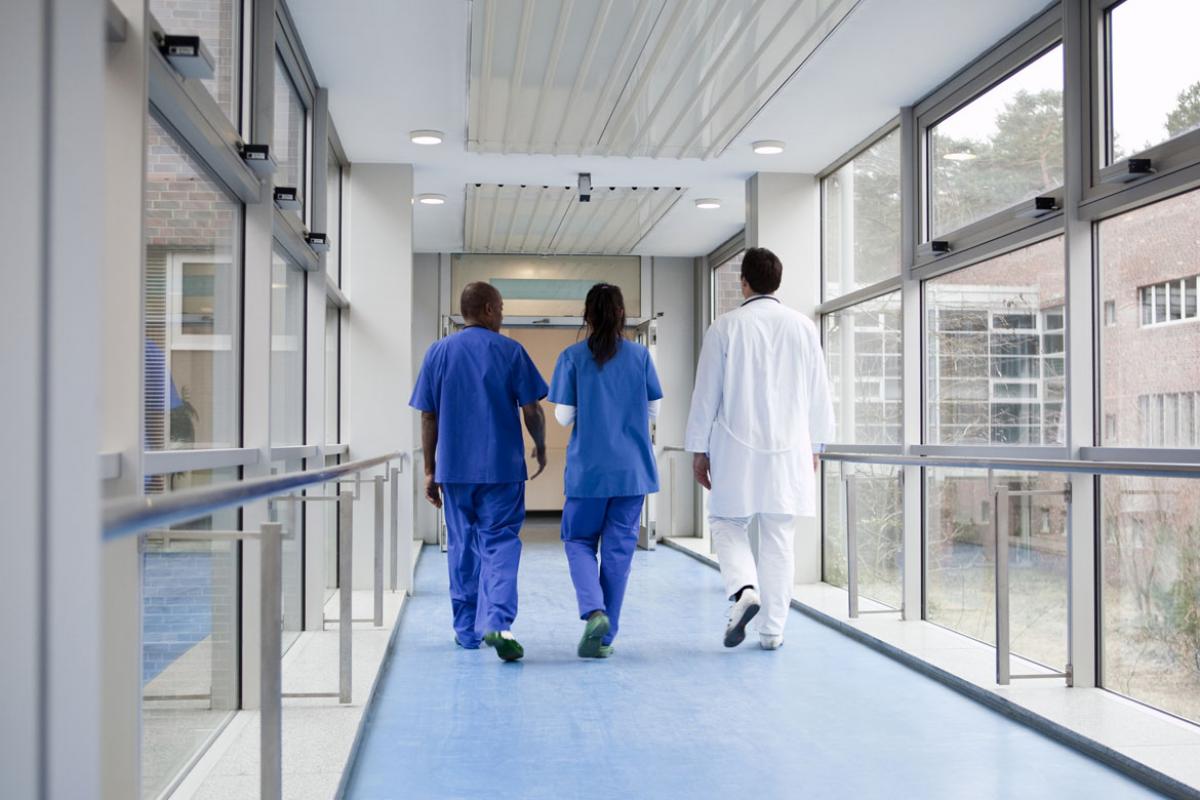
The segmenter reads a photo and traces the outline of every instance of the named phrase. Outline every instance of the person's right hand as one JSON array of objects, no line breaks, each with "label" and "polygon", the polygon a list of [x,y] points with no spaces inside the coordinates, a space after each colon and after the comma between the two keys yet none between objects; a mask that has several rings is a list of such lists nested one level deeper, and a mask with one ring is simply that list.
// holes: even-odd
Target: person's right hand
[{"label": "person's right hand", "polygon": [[695,453],[693,459],[693,471],[696,482],[706,489],[711,490],[710,463],[708,456],[703,453]]},{"label": "person's right hand", "polygon": [[433,475],[427,475],[425,481],[425,497],[427,501],[440,510],[443,504],[440,494],[440,486],[435,480]]}]

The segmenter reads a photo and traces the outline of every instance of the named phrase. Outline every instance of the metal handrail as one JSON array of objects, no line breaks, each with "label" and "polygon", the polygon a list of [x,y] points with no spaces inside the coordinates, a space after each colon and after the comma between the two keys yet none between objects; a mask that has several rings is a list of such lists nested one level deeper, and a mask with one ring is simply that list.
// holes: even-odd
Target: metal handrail
[{"label": "metal handrail", "polygon": [[911,456],[839,452],[827,450],[820,457],[824,460],[840,462],[900,466],[945,467],[1102,475],[1137,475],[1149,477],[1184,478],[1200,478],[1200,463],[1165,463],[1023,458],[991,458],[983,456],[951,456],[929,455]]},{"label": "metal handrail", "polygon": [[312,470],[304,470],[212,487],[200,487],[161,494],[114,499],[104,504],[102,519],[103,539],[110,540],[138,533],[149,528],[161,528],[196,519],[226,508],[233,507],[318,485],[392,461],[402,456],[399,450],[380,456]]}]

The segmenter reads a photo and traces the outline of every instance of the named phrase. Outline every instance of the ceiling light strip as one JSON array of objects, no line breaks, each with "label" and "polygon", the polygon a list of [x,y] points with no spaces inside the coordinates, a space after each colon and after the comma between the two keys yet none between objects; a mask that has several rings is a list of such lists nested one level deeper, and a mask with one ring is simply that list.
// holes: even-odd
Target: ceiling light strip
[{"label": "ceiling light strip", "polygon": [[[726,60],[734,51],[759,15],[767,0],[757,0],[756,4],[749,11],[745,21],[728,40],[715,59],[710,63],[685,103],[674,119],[664,135],[660,139],[659,143],[651,157],[659,158],[667,143],[685,117],[707,91]],[[784,23],[804,0],[796,0],[783,21]]]},{"label": "ceiling light strip", "polygon": [[484,18],[484,42],[481,63],[481,80],[476,92],[478,112],[476,118],[476,133],[479,138],[476,142],[477,147],[483,148],[486,126],[486,99],[490,93],[489,89],[492,79],[492,64],[494,37],[494,14],[492,14],[492,0],[486,0],[481,5]]},{"label": "ceiling light strip", "polygon": [[561,115],[552,143],[554,155],[560,154],[561,138],[565,124],[575,103],[580,89],[589,73],[603,31],[613,4],[613,0],[605,0],[592,27],[587,46],[582,60]]},{"label": "ceiling light strip", "polygon": [[515,62],[513,76],[508,88],[504,121],[500,142],[501,153],[507,155],[509,151],[509,136],[511,121],[514,114],[514,107],[520,95],[528,49],[528,42],[534,16],[533,11],[535,0],[523,0],[518,45],[515,57]]},{"label": "ceiling light strip", "polygon": [[[774,41],[784,30],[796,12],[805,4],[806,0],[794,0],[783,17],[745,63],[738,75],[730,82],[727,88],[712,104],[709,111],[676,156],[677,159],[683,157],[707,128],[712,119],[720,112],[735,90],[741,89],[750,72],[759,65],[759,60]],[[757,96],[757,91],[751,96]]]},{"label": "ceiling light strip", "polygon": [[523,153],[534,153],[534,142],[549,90],[557,73],[568,23],[573,12],[574,0],[565,0],[560,7],[557,25],[549,59],[538,95],[533,118],[530,128],[529,134]]},{"label": "ceiling light strip", "polygon": [[644,230],[628,248],[626,252],[632,252],[649,234],[653,229],[680,200],[685,192],[682,190],[670,192],[652,222],[647,225]]},{"label": "ceiling light strip", "polygon": [[[591,135],[601,110],[607,108],[611,117],[613,105],[607,100],[613,89],[614,82],[621,76],[627,81],[629,73],[623,66],[638,37],[636,35],[643,25],[654,3],[642,1],[639,5],[638,16],[633,26],[629,28],[620,52],[607,76],[603,89],[597,97],[587,124],[581,134],[582,138],[573,148],[575,153],[583,154],[589,150],[594,142],[598,142],[598,136]],[[646,40],[642,41],[639,57],[649,37],[649,31]],[[665,5],[665,0],[659,4],[659,13]],[[654,31],[651,25],[650,32]]]},{"label": "ceiling light strip", "polygon": [[[862,0],[831,0],[827,8],[809,28],[807,32],[773,71],[709,146],[703,156],[705,160],[724,150],[732,140],[796,71],[801,67],[842,20],[859,4]],[[790,67],[787,76],[777,83],[780,73]],[[846,10],[831,22],[839,10],[847,6]],[[799,62],[791,66],[797,58]]]},{"label": "ceiling light strip", "polygon": [[[650,79],[654,76],[658,62],[667,51],[669,47],[673,48],[683,37],[678,35],[684,10],[689,6],[687,0],[676,0],[676,4],[657,41],[649,59],[642,69],[632,90],[628,97],[621,96],[617,98],[618,116],[601,130],[598,142],[604,140],[606,132],[613,131],[608,137],[608,144],[604,146],[604,156],[612,155],[612,143],[632,114],[638,107],[638,102]],[[714,3],[715,11],[710,18],[720,11],[723,4]],[[700,49],[694,46],[693,50]]]}]

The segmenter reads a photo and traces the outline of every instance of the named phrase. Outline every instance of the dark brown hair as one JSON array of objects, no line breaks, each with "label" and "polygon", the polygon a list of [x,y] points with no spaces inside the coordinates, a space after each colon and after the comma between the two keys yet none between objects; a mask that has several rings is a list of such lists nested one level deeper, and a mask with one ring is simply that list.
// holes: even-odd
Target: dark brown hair
[{"label": "dark brown hair", "polygon": [[588,340],[588,347],[597,363],[601,367],[615,356],[623,338],[626,316],[622,292],[617,286],[605,283],[597,283],[589,290],[585,301],[584,320],[589,329]]},{"label": "dark brown hair", "polygon": [[741,276],[756,294],[772,294],[780,287],[782,272],[782,264],[779,258],[769,249],[756,246],[745,251],[741,266]]}]

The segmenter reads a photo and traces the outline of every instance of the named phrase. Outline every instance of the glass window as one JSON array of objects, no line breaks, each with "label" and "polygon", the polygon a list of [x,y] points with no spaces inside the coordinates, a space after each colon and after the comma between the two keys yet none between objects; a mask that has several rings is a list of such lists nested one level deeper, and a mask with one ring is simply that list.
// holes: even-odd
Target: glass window
[{"label": "glass window", "polygon": [[823,181],[823,228],[822,233],[824,284],[824,297],[829,299],[878,282],[899,273],[901,241],[900,174],[900,132],[896,130],[882,138]]},{"label": "glass window", "polygon": [[878,444],[899,444],[902,440],[902,395],[901,298],[899,292],[895,292],[825,316],[825,348],[837,427],[835,441],[841,443]]},{"label": "glass window", "polygon": [[333,153],[331,145],[327,173],[327,217],[326,232],[330,239],[330,248],[326,255],[326,270],[335,283],[340,285],[341,273],[341,255],[340,242],[342,234],[341,213],[342,187],[342,167]]},{"label": "glass window", "polygon": [[1200,594],[1200,506],[1194,481],[1126,476],[1101,477],[1102,529],[1101,640],[1101,682],[1104,687],[1200,723],[1200,621],[1196,599]]},{"label": "glass window", "polygon": [[[282,587],[281,591],[283,623],[282,649],[285,653],[297,639],[303,628],[303,549],[304,533],[303,512],[304,504],[277,498],[269,502],[269,520],[282,523]],[[305,467],[302,459],[278,462],[271,467],[271,475],[301,471]]]},{"label": "glass window", "polygon": [[[238,650],[239,547],[236,542],[174,541],[145,537],[141,547],[142,577],[142,797],[159,797],[171,781],[207,746],[209,740],[239,707]],[[239,469],[229,468],[157,476],[146,485],[149,493],[238,481]],[[237,530],[240,516],[235,508],[175,527],[193,530]]]},{"label": "glass window", "polygon": [[714,268],[712,272],[712,320],[739,307],[744,300],[741,288],[741,265],[744,251],[740,251]]},{"label": "glass window", "polygon": [[552,256],[463,254],[451,256],[451,291],[457,313],[457,300],[466,284],[475,281],[489,281],[500,291],[504,299],[505,316],[558,316],[581,317],[587,292],[596,282],[603,281],[620,286],[625,302],[627,317],[642,317],[641,280],[641,262],[638,256]]},{"label": "glass window", "polygon": [[1055,445],[1065,442],[1061,407],[1065,393],[1064,262],[1062,238],[1057,237],[926,282],[927,441],[937,444]]},{"label": "glass window", "polygon": [[[275,185],[295,188],[302,205],[305,199],[306,167],[306,109],[300,94],[290,76],[282,56],[276,50],[275,61],[274,114],[274,139],[272,148],[278,167],[275,177]],[[294,212],[303,219],[303,211]]]},{"label": "glass window", "polygon": [[[985,471],[938,468],[927,470],[926,565],[926,619],[989,644],[995,644],[995,543],[992,531],[992,499]],[[1060,496],[1011,497],[1008,516],[1010,596],[1010,645],[1013,653],[1060,670],[1067,662],[1067,580],[1066,501]],[[1065,482],[1061,475],[1006,472],[997,471],[994,479],[1016,490],[1064,488]]]},{"label": "glass window", "polygon": [[1063,66],[1061,45],[1057,45],[929,129],[931,236],[938,237],[1063,185],[1062,90]]},{"label": "glass window", "polygon": [[236,129],[240,126],[240,90],[241,82],[240,57],[242,4],[237,0],[149,0],[149,9],[166,34],[199,36],[215,61],[214,78],[201,82]]},{"label": "glass window", "polygon": [[240,442],[239,364],[241,231],[242,205],[229,196],[154,117],[148,119],[144,217],[146,249],[144,296],[145,308],[144,376],[145,446],[147,450],[236,447]]},{"label": "glass window", "polygon": [[325,337],[325,443],[339,443],[340,397],[340,310],[332,306],[326,308]]},{"label": "glass window", "polygon": [[1200,7],[1192,0],[1126,0],[1108,11],[1107,34],[1110,48],[1111,82],[1110,109],[1111,163],[1200,127],[1200,63],[1195,54],[1194,31],[1200,28]]},{"label": "glass window", "polygon": [[[1195,233],[1200,214],[1200,192],[1193,192],[1149,205],[1103,221],[1097,225],[1101,294],[1115,303],[1115,324],[1101,328],[1100,388],[1103,413],[1116,416],[1122,422],[1115,431],[1105,431],[1104,446],[1192,447],[1195,416],[1187,417],[1193,406],[1190,397],[1200,391],[1200,321],[1188,314],[1195,305],[1195,277],[1179,278],[1181,270],[1194,271],[1200,262],[1200,242]],[[1188,396],[1187,404],[1175,403],[1173,414],[1163,397]],[[1171,321],[1172,308],[1178,308],[1180,318]],[[1171,296],[1179,296],[1180,303],[1172,305]]]},{"label": "glass window", "polygon": [[846,533],[843,521],[845,510],[845,491],[842,477],[844,468],[850,469],[855,479],[857,555],[860,595],[897,609],[902,603],[903,552],[902,541],[903,519],[903,501],[899,467],[879,465],[847,465],[830,461],[824,463],[825,499],[824,506],[823,581],[846,588]]},{"label": "glass window", "polygon": [[305,442],[304,397],[304,364],[305,274],[277,251],[273,253],[271,304],[271,373],[270,377],[271,411],[271,444],[276,445],[297,445]]}]

